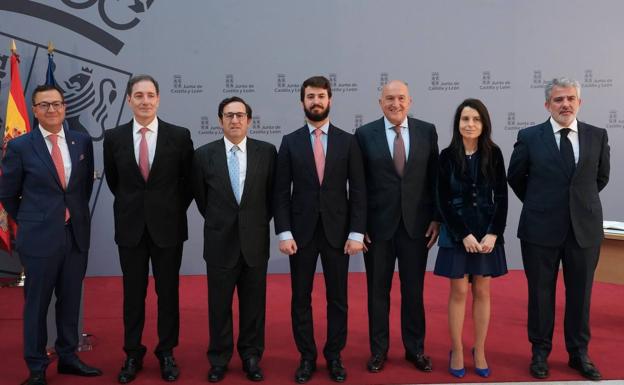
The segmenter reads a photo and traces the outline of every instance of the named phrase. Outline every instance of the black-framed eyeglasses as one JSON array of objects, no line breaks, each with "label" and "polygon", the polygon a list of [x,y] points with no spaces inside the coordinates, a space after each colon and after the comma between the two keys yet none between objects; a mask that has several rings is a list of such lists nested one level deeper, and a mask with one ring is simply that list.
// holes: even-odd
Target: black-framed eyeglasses
[{"label": "black-framed eyeglasses", "polygon": [[43,111],[48,111],[51,105],[52,108],[53,106],[53,110],[60,110],[65,108],[65,102],[60,101],[57,101],[53,102],[41,102],[33,105],[37,108]]},{"label": "black-framed eyeglasses", "polygon": [[237,113],[227,113],[223,114],[223,117],[228,120],[232,120],[235,116],[238,120],[241,120],[245,118],[247,118],[247,113],[241,112]]}]

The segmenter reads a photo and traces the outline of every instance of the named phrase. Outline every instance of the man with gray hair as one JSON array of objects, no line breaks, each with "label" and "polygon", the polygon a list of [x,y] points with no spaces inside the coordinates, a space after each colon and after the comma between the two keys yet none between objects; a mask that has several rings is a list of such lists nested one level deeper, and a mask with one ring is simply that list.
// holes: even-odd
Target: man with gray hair
[{"label": "man with gray hair", "polygon": [[569,355],[568,365],[590,380],[601,380],[601,375],[588,356],[588,345],[590,337],[589,316],[592,283],[603,237],[602,210],[599,193],[608,183],[610,168],[607,130],[578,121],[576,117],[581,103],[579,82],[564,78],[557,78],[548,83],[545,89],[545,106],[551,116],[546,122],[520,131],[510,161],[508,173],[509,184],[523,204],[518,230],[525,272],[528,283],[528,336],[532,345],[531,376],[540,379],[548,377],[547,358],[551,350],[554,325],[556,284],[560,262],[563,267],[563,277],[566,288],[566,303],[564,325],[565,344]]}]

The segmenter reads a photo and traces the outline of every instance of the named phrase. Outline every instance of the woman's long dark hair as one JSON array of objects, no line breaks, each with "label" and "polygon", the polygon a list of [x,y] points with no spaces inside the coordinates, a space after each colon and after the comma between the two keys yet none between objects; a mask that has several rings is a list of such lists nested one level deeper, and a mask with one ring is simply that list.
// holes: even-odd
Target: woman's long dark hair
[{"label": "woman's long dark hair", "polygon": [[463,101],[457,108],[454,119],[452,137],[451,142],[448,147],[454,155],[454,160],[463,175],[466,170],[465,151],[462,136],[459,130],[459,125],[462,112],[465,107],[469,107],[477,111],[480,117],[482,125],[482,130],[481,134],[478,138],[478,144],[477,151],[479,152],[481,173],[489,180],[494,179],[494,166],[492,163],[492,152],[496,145],[491,139],[491,122],[487,107],[478,99],[470,98]]}]

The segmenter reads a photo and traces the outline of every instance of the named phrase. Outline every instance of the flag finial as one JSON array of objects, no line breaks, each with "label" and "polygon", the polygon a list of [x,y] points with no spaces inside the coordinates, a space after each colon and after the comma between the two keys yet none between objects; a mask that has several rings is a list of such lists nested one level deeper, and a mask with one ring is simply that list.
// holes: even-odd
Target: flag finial
[{"label": "flag finial", "polygon": [[52,42],[50,41],[49,40],[47,49],[49,54],[52,54],[54,52],[55,48]]},{"label": "flag finial", "polygon": [[10,49],[12,54],[15,54],[17,50],[16,46],[15,41],[16,40],[12,39]]}]

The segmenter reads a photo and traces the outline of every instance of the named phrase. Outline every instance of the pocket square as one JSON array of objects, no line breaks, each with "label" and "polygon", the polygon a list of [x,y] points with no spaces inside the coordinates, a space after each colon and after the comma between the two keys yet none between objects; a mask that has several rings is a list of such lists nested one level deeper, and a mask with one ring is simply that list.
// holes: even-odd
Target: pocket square
[{"label": "pocket square", "polygon": [[81,161],[85,159],[85,155],[84,154],[80,154],[79,159],[79,161]]}]

